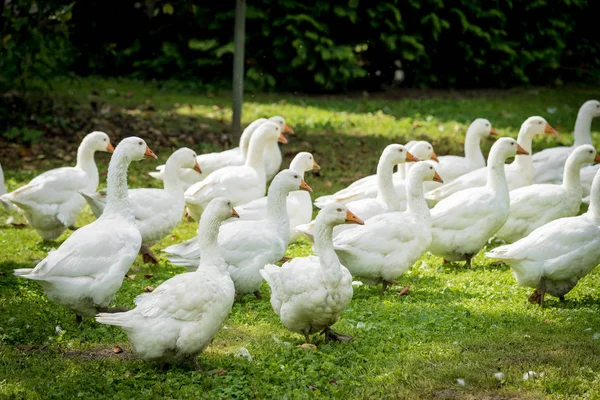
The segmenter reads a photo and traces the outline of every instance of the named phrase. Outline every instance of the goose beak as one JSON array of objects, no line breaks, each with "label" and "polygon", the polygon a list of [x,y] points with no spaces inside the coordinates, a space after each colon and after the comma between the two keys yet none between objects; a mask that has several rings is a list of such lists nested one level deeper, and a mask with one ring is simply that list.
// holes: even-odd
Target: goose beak
[{"label": "goose beak", "polygon": [[231,217],[240,218],[239,214],[237,212],[233,207],[231,211],[232,212]]},{"label": "goose beak", "polygon": [[595,158],[594,159],[594,163],[600,163],[600,154],[596,154]]},{"label": "goose beak", "polygon": [[558,136],[558,132],[547,123],[545,127],[545,128],[544,132],[550,134],[555,135],[553,136]]},{"label": "goose beak", "polygon": [[152,158],[156,160],[158,159],[158,158],[152,150],[147,145],[146,150],[144,156],[144,158]]},{"label": "goose beak", "polygon": [[519,155],[529,155],[529,152],[528,152],[524,149],[518,144],[517,145],[517,150],[516,154]]},{"label": "goose beak", "polygon": [[193,168],[193,170],[194,170],[200,174],[202,174],[202,171],[197,161],[196,162]]},{"label": "goose beak", "polygon": [[106,148],[106,152],[110,153],[114,153],[114,149],[113,145],[109,142]]},{"label": "goose beak", "polygon": [[294,134],[294,131],[287,123],[284,128],[284,133],[293,134]]},{"label": "goose beak", "polygon": [[364,225],[364,222],[353,213],[349,210],[347,210],[345,222],[351,224],[355,224]]},{"label": "goose beak", "polygon": [[416,162],[421,161],[411,153],[407,151],[406,158],[405,162]]},{"label": "goose beak", "polygon": [[283,134],[284,133],[280,133],[278,140],[279,143],[283,143],[284,144],[288,143],[287,139],[286,138]]},{"label": "goose beak", "polygon": [[442,178],[441,178],[437,172],[436,170],[434,173],[433,181],[441,183],[444,183]]},{"label": "goose beak", "polygon": [[311,187],[303,180],[302,181],[299,188],[300,190],[304,190],[310,192],[312,192],[313,191]]},{"label": "goose beak", "polygon": [[496,135],[497,137],[498,133],[492,126],[490,129],[490,135]]},{"label": "goose beak", "polygon": [[436,151],[432,151],[432,154],[430,158],[432,160],[439,163],[439,160],[435,152]]},{"label": "goose beak", "polygon": [[317,164],[317,162],[313,160],[313,166],[312,171],[318,171],[322,168]]}]

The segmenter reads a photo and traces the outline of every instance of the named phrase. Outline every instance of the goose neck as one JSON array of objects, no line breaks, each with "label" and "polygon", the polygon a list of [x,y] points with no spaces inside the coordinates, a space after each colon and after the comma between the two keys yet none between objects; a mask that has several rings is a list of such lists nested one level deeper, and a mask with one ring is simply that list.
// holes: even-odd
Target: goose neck
[{"label": "goose neck", "polygon": [[267,197],[267,218],[276,224],[282,235],[288,235],[288,240],[290,231],[289,224],[289,217],[287,211],[287,195],[289,194],[275,183],[269,189]]},{"label": "goose neck", "polygon": [[407,185],[407,212],[413,213],[421,217],[426,218],[430,218],[430,211],[424,196],[423,180],[420,177],[409,174]]},{"label": "goose neck", "polygon": [[505,161],[506,157],[498,151],[494,151],[493,148],[488,160],[487,171],[487,186],[497,191],[504,192],[508,195],[508,186],[505,173]]},{"label": "goose neck", "polygon": [[378,163],[377,172],[377,179],[378,187],[377,198],[384,202],[388,207],[393,207],[395,203],[398,203],[397,196],[393,182],[393,169],[394,165],[389,162],[386,157],[382,157]]},{"label": "goose neck", "polygon": [[569,157],[566,162],[563,174],[563,186],[567,192],[582,192],[581,180],[580,173],[582,165],[581,161],[577,160],[573,157]]},{"label": "goose neck", "polygon": [[[529,133],[526,129],[522,127],[518,135],[517,142],[522,148],[528,152],[528,155],[516,155],[515,158],[514,163],[520,171],[533,171],[532,150],[532,143],[533,135]],[[501,162],[504,163],[504,161]]]},{"label": "goose neck", "polygon": [[107,189],[106,206],[102,216],[117,215],[128,220],[134,221],[131,205],[128,195],[127,177],[129,165],[131,161],[122,153],[117,150],[111,158],[108,169],[107,182]]},{"label": "goose neck", "polygon": [[265,148],[266,143],[266,139],[259,135],[252,135],[249,146],[246,158],[245,165],[250,167],[258,171],[264,170],[264,157],[263,153]]},{"label": "goose neck", "polygon": [[163,181],[164,189],[168,192],[172,194],[178,194],[184,192],[182,184],[179,176],[179,172],[181,168],[177,162],[170,157],[165,164]]},{"label": "goose neck", "polygon": [[588,211],[595,219],[600,219],[600,173],[597,172],[593,180],[591,188],[590,197],[590,203]]},{"label": "goose neck", "polygon": [[198,232],[198,237],[201,253],[201,262],[206,263],[212,263],[212,261],[220,257],[218,242],[218,238],[221,222],[214,215],[203,215],[200,221]]},{"label": "goose neck", "polygon": [[465,140],[464,148],[465,154],[465,158],[471,162],[476,163],[479,165],[485,165],[485,159],[481,150],[481,144],[480,146],[481,137],[475,132],[473,127],[470,127],[467,132]]},{"label": "goose neck", "polygon": [[76,167],[81,169],[87,174],[89,178],[98,180],[98,170],[94,158],[95,154],[95,150],[89,147],[84,141],[79,147],[77,153],[77,162]]},{"label": "goose neck", "polygon": [[338,257],[334,250],[333,241],[333,225],[317,219],[315,229],[315,250],[318,255],[320,264],[322,278],[327,282],[334,283],[339,282],[342,276],[341,265]]},{"label": "goose neck", "polygon": [[591,130],[591,126],[593,118],[587,110],[580,109],[578,113],[574,128],[575,144],[573,145],[578,146],[588,144],[592,145]]}]

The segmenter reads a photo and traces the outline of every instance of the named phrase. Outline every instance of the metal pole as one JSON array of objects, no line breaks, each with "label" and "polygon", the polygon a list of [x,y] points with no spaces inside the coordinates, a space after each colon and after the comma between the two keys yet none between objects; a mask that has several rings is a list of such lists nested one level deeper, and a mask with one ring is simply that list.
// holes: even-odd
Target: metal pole
[{"label": "metal pole", "polygon": [[234,39],[233,81],[233,86],[232,91],[233,97],[232,101],[233,103],[232,108],[233,112],[232,119],[232,131],[234,143],[238,142],[241,135],[241,119],[242,113],[243,91],[244,65],[245,20],[246,8],[246,0],[236,0],[235,22]]}]

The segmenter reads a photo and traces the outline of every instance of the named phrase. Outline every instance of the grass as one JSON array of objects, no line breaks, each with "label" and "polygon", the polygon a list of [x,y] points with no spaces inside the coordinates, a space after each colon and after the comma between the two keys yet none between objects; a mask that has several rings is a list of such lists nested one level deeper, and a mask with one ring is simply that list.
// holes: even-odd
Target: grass
[{"label": "grass", "polygon": [[[259,301],[250,296],[235,304],[229,320],[199,360],[205,374],[190,370],[187,366],[175,367],[163,374],[155,365],[132,358],[127,338],[119,329],[87,320],[78,328],[71,313],[47,301],[38,284],[13,277],[12,269],[31,267],[68,236],[44,244],[31,228],[4,227],[0,230],[0,396],[4,398],[289,398],[402,398],[475,399],[600,398],[600,294],[598,270],[583,279],[562,304],[551,298],[544,309],[526,302],[530,290],[517,286],[507,266],[496,266],[479,254],[471,270],[459,264],[442,265],[439,258],[426,254],[400,279],[400,284],[380,298],[377,287],[356,287],[353,301],[334,328],[356,336],[349,344],[327,344],[317,340],[318,351],[297,349],[303,338],[284,329],[269,306],[267,285],[261,289],[266,299]],[[542,115],[561,132],[558,143],[572,143],[571,131],[579,104],[598,94],[588,89],[571,87],[562,89],[521,89],[467,97],[455,93],[439,94],[424,99],[351,96],[308,97],[295,94],[245,96],[244,121],[271,114],[282,114],[297,133],[284,148],[286,165],[296,151],[313,151],[322,173],[305,177],[317,196],[335,191],[360,176],[373,173],[381,149],[390,142],[404,142],[413,138],[428,138],[440,154],[459,153],[467,124],[474,117],[487,117],[501,134],[515,137],[521,122],[530,115]],[[55,91],[86,106],[89,93],[94,89],[101,101],[112,105],[112,113],[121,113],[149,100],[157,111],[139,114],[137,118],[155,120],[169,116],[173,133],[188,123],[202,131],[223,131],[230,115],[227,95],[199,95],[130,81],[89,79],[74,84],[59,81]],[[133,306],[132,299],[147,286],[155,286],[183,270],[163,260],[156,266],[144,266],[139,257],[114,300],[116,305]],[[24,170],[22,160],[2,160],[10,190],[18,187],[42,171],[66,163],[49,155]],[[159,164],[146,161],[132,165],[130,187],[159,186],[144,173]],[[183,220],[175,232],[153,248],[158,250],[193,236],[197,225]],[[311,253],[309,243],[301,241],[290,246],[288,256],[301,256]],[[162,164],[174,148],[155,148]],[[534,150],[557,143],[545,138],[535,141]],[[214,143],[192,143],[197,151],[217,148]],[[97,156],[101,174],[105,174],[108,155]],[[80,215],[80,225],[94,220],[88,208]],[[398,297],[396,293],[406,283],[412,284],[408,296]],[[241,347],[249,351],[252,361],[236,355]],[[537,373],[533,379],[522,379],[529,370]],[[593,128],[596,144],[600,125],[596,122]],[[126,351],[116,355],[111,349],[118,345]],[[502,371],[502,380],[493,376]]]}]

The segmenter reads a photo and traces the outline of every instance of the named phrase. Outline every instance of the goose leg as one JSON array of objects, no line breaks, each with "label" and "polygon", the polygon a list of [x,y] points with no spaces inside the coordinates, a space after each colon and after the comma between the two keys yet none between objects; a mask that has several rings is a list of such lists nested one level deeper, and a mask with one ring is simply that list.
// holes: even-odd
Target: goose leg
[{"label": "goose leg", "polygon": [[564,295],[563,295],[559,296],[559,298],[560,302],[564,302],[565,300],[565,299]]},{"label": "goose leg", "polygon": [[541,280],[540,289],[539,287],[540,293],[540,297],[538,301],[539,306],[542,307],[543,307],[545,294],[546,288],[545,281],[545,277],[542,277]]},{"label": "goose leg", "polygon": [[304,332],[305,342],[306,344],[310,344],[310,337],[308,331],[306,331]]},{"label": "goose leg", "polygon": [[200,371],[201,369],[196,356],[191,356],[190,359],[196,371]]},{"label": "goose leg", "polygon": [[263,297],[259,290],[258,290],[254,292],[253,293],[257,299],[262,300],[263,298]]},{"label": "goose leg", "polygon": [[470,256],[467,256],[465,266],[468,266],[470,268],[472,267],[471,260],[473,256],[472,255],[468,255]]},{"label": "goose leg", "polygon": [[393,280],[388,281],[386,280],[382,280],[382,287],[381,294],[383,295],[389,286],[394,285],[392,284],[397,284],[397,281]]},{"label": "goose leg", "polygon": [[284,263],[291,260],[293,258],[285,256],[278,262],[283,263]]},{"label": "goose leg", "polygon": [[163,373],[165,373],[169,370],[170,366],[170,364],[166,362],[161,364],[161,369]]},{"label": "goose leg", "polygon": [[140,253],[143,257],[144,264],[145,263],[159,264],[158,263],[159,261],[155,254],[152,252],[150,248],[144,245],[142,245],[140,249]]},{"label": "goose leg", "polygon": [[82,316],[78,314],[76,314],[75,321],[79,327],[82,324],[83,320]]},{"label": "goose leg", "polygon": [[353,337],[354,336],[342,334],[334,332],[330,327],[327,327],[320,333],[325,335],[325,342],[329,342],[330,340],[339,341],[345,343],[352,339]]}]

